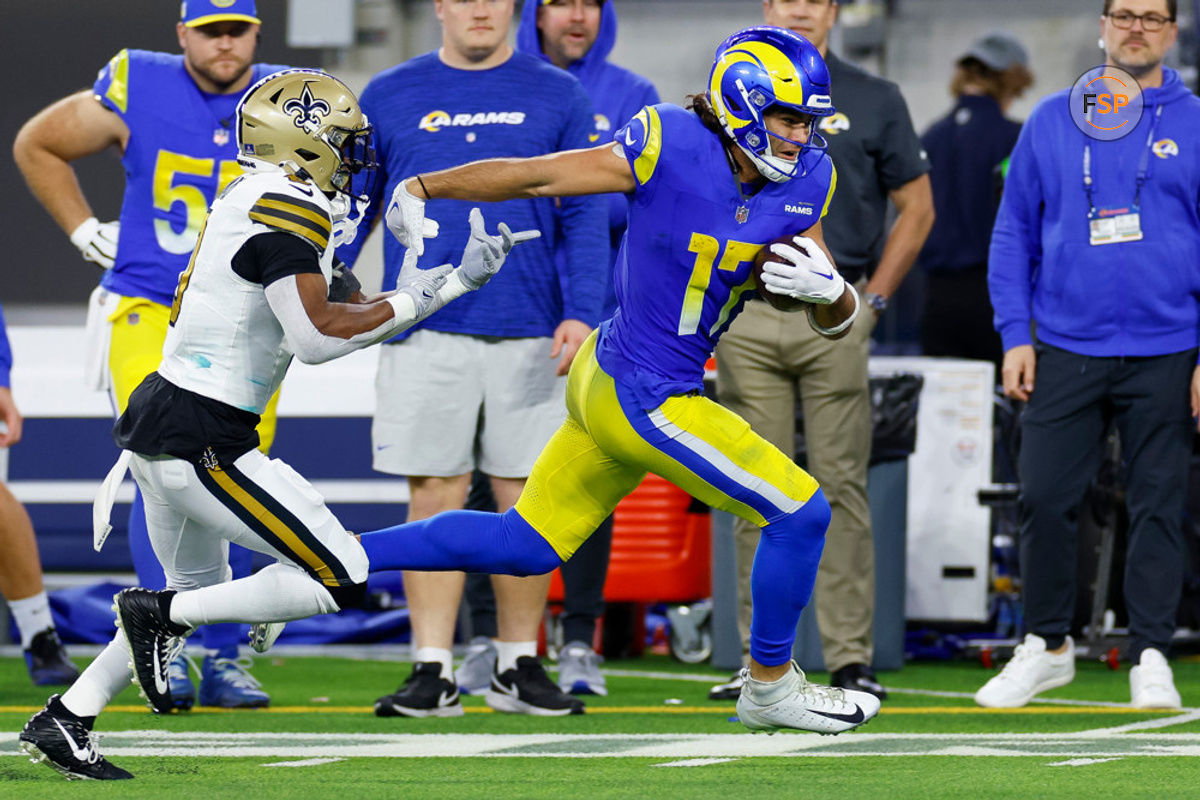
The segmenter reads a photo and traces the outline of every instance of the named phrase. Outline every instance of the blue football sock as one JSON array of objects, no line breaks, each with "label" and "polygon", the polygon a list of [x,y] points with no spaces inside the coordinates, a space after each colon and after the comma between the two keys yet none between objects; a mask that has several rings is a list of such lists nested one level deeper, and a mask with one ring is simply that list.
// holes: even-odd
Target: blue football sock
[{"label": "blue football sock", "polygon": [[822,491],[818,490],[800,510],[762,528],[751,575],[751,587],[753,603],[750,644],[751,658],[766,667],[787,663],[792,657],[795,634],[801,613],[811,596],[823,547],[825,534],[831,515],[831,509]]},{"label": "blue football sock", "polygon": [[431,518],[363,534],[361,540],[372,571],[404,569],[423,571],[460,571],[518,575],[544,574],[559,566],[561,560],[546,540],[513,509],[503,514],[472,511],[446,511]]}]

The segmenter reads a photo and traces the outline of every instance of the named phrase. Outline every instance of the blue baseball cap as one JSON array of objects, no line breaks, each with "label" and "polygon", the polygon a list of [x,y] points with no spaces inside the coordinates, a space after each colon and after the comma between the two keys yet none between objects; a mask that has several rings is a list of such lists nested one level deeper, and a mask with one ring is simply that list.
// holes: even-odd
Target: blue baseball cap
[{"label": "blue baseball cap", "polygon": [[257,16],[255,0],[183,0],[181,8],[181,22],[187,27],[192,28],[223,21],[236,21],[261,24],[261,20]]}]

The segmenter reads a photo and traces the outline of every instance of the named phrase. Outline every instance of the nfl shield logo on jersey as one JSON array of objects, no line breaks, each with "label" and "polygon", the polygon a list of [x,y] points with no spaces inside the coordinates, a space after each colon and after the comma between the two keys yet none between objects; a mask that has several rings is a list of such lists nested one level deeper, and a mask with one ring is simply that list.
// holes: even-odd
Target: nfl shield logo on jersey
[{"label": "nfl shield logo on jersey", "polygon": [[221,127],[214,130],[213,139],[214,144],[218,146],[224,146],[229,142],[230,136],[229,129]]}]

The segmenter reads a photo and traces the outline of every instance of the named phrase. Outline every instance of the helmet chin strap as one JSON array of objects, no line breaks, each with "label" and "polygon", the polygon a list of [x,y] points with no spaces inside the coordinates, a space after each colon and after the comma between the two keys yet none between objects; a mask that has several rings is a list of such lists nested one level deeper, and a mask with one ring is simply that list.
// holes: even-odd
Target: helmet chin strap
[{"label": "helmet chin strap", "polygon": [[784,171],[790,166],[795,166],[795,162],[772,155],[759,154],[738,143],[743,152],[750,158],[761,175],[775,183],[785,183],[798,175]]}]

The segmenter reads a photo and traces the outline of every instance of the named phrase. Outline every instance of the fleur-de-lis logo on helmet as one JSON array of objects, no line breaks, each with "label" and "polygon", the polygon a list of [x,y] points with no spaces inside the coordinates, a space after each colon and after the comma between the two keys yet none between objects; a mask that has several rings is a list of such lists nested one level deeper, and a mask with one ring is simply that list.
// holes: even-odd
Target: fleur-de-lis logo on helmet
[{"label": "fleur-de-lis logo on helmet", "polygon": [[294,116],[294,123],[299,129],[310,125],[314,126],[319,125],[321,121],[320,117],[328,115],[331,110],[330,104],[323,99],[313,97],[308,84],[305,82],[300,97],[288,100],[282,107],[284,113]]}]

